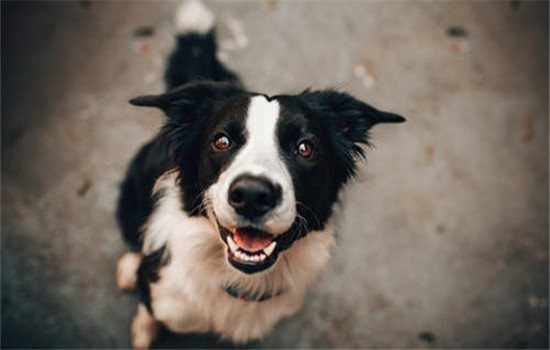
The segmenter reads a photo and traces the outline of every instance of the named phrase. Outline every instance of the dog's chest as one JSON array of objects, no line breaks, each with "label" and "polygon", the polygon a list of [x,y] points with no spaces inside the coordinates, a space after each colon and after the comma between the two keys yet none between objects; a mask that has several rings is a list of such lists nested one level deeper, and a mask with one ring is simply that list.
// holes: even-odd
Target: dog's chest
[{"label": "dog's chest", "polygon": [[284,293],[262,301],[247,301],[232,295],[218,282],[224,280],[217,271],[208,271],[208,266],[201,268],[198,263],[186,266],[178,265],[182,259],[173,256],[171,262],[160,271],[160,280],[150,285],[151,295],[151,304],[155,318],[175,332],[214,332],[219,334],[224,338],[237,342],[243,342],[260,338],[273,327],[275,323],[285,316],[291,315],[299,309],[303,296],[290,289]]}]

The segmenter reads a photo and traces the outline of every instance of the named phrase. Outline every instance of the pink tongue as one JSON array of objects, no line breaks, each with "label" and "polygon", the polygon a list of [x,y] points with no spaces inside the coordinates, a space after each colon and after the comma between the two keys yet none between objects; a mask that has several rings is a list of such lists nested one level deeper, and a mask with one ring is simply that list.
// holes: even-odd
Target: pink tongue
[{"label": "pink tongue", "polygon": [[252,232],[249,230],[243,230],[237,229],[233,236],[235,243],[245,250],[251,252],[256,252],[262,250],[268,246],[272,241],[272,237],[267,234],[259,232]]}]

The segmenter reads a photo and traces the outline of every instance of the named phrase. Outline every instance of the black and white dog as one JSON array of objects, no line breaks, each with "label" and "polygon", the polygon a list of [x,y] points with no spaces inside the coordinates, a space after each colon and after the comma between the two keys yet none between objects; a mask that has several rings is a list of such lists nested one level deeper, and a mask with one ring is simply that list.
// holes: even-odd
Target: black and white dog
[{"label": "black and white dog", "polygon": [[346,94],[330,90],[304,92],[300,94],[270,96],[245,90],[238,78],[217,60],[213,16],[199,1],[183,3],[175,17],[179,33],[176,47],[168,63],[166,74],[167,92],[159,95],[138,97],[129,101],[134,105],[160,108],[166,115],[164,127],[156,137],[142,148],[132,162],[122,186],[117,215],[124,236],[134,249],[121,258],[117,272],[117,283],[122,290],[130,290],[137,286],[141,293],[141,301],[132,324],[132,345],[136,348],[148,348],[156,338],[160,324],[175,332],[213,332],[236,343],[242,343],[262,337],[282,318],[293,314],[299,309],[306,291],[328,260],[334,241],[332,210],[340,189],[354,175],[356,160],[364,155],[360,144],[368,144],[368,132],[377,123],[403,123],[404,117],[380,111]]}]

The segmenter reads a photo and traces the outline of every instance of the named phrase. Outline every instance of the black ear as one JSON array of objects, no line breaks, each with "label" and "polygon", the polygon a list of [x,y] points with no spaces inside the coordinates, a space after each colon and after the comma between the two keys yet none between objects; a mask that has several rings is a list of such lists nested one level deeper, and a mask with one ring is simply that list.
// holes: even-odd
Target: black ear
[{"label": "black ear", "polygon": [[351,141],[355,143],[366,143],[369,129],[375,125],[381,123],[400,123],[406,121],[402,116],[392,113],[381,111],[345,93],[341,93],[331,90],[326,90],[322,91],[306,91],[300,95],[305,101],[311,113],[317,114],[323,119],[328,121],[331,126],[335,127],[338,133],[346,137]]},{"label": "black ear", "polygon": [[140,96],[129,100],[129,103],[135,106],[156,107],[161,107],[162,105],[162,96],[164,95],[143,95],[145,96]]},{"label": "black ear", "polygon": [[374,107],[371,107],[374,111],[371,122],[372,122],[371,127],[376,124],[381,123],[401,123],[406,121],[407,120],[403,117],[399,115],[393,113],[381,111],[373,108]]},{"label": "black ear", "polygon": [[165,93],[158,95],[146,95],[137,97],[129,100],[129,103],[136,106],[155,107],[162,109],[169,116],[175,112],[189,112],[203,105],[208,102],[212,105],[222,98],[243,92],[242,88],[238,85],[227,83],[219,83],[207,81],[197,81],[180,87]]}]

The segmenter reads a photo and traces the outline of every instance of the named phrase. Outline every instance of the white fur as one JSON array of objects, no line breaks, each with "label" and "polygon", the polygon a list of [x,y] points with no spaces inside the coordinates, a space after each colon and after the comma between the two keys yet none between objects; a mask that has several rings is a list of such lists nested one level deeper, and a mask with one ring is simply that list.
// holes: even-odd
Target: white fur
[{"label": "white fur", "polygon": [[118,288],[123,291],[130,291],[134,289],[137,281],[137,271],[139,267],[141,260],[141,254],[134,252],[128,252],[119,260],[117,268],[116,281]]},{"label": "white fur", "polygon": [[176,13],[175,22],[179,34],[192,33],[206,34],[213,28],[215,20],[213,13],[200,1],[196,0],[190,0],[182,2]]},{"label": "white fur", "polygon": [[[161,269],[159,281],[150,285],[152,307],[154,318],[175,332],[215,332],[226,338],[238,343],[261,338],[283,317],[292,315],[301,307],[304,294],[328,260],[334,241],[332,228],[328,225],[325,231],[312,232],[307,236],[295,242],[289,250],[281,252],[277,262],[268,270],[258,274],[246,275],[233,268],[227,261],[227,248],[221,239],[215,225],[206,218],[190,218],[181,210],[180,191],[176,181],[177,175],[174,171],[163,176],[157,183],[155,190],[164,192],[165,196],[160,200],[144,231],[146,245],[153,246],[166,245],[170,255],[169,263]],[[282,295],[260,302],[247,302],[228,295],[223,288],[229,285],[236,285],[249,291],[261,294],[268,292],[274,293],[284,291]]]},{"label": "white fur", "polygon": [[218,181],[208,189],[207,196],[211,203],[214,213],[222,226],[229,228],[238,226],[239,218],[233,209],[229,204],[227,199],[229,187],[238,176],[246,174],[268,178],[272,183],[282,186],[282,203],[270,212],[261,229],[272,234],[280,234],[286,232],[295,220],[296,214],[296,205],[292,180],[290,175],[280,155],[277,140],[276,129],[280,111],[280,107],[278,101],[269,101],[263,96],[256,96],[251,99],[247,114],[246,127],[248,138],[243,148],[237,155],[228,168],[220,174]]},{"label": "white fur", "polygon": [[[177,171],[169,171],[157,179],[153,189],[153,193],[164,191],[161,205],[157,205],[144,227],[143,246],[143,254],[149,254],[159,249],[166,244],[170,236],[170,231],[175,230],[183,232],[190,230],[197,230],[201,223],[205,219],[194,219],[188,217],[182,208],[179,190],[172,188],[177,177]],[[212,228],[208,227],[202,230],[209,230]]]}]

